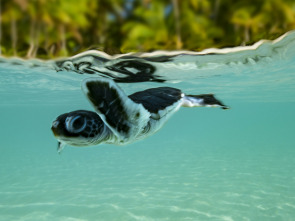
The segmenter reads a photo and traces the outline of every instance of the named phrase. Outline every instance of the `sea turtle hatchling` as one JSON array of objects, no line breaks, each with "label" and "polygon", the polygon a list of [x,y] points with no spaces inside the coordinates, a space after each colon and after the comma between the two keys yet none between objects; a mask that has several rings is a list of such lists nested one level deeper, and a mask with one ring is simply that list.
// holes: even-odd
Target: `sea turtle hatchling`
[{"label": "sea turtle hatchling", "polygon": [[105,78],[87,78],[82,83],[82,89],[89,101],[95,109],[95,112],[84,110],[79,110],[63,114],[59,116],[53,121],[51,129],[58,142],[58,152],[60,152],[66,144],[73,146],[89,146],[103,143],[119,145],[132,143],[137,140],[145,138],[157,132],[180,107],[220,107],[223,109],[229,109],[223,103],[215,98],[213,94],[187,95],[178,89],[170,87],[164,87],[152,88],[134,93],[128,96],[124,92],[113,80]]}]

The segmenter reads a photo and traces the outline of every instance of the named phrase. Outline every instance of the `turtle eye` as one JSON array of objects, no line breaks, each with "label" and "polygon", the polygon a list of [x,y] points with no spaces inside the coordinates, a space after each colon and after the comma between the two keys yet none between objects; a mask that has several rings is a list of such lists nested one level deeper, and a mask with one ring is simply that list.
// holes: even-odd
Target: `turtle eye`
[{"label": "turtle eye", "polygon": [[70,132],[74,133],[78,133],[84,130],[86,126],[86,121],[85,117],[82,117],[78,115],[79,116],[75,116],[67,117],[65,122],[66,126],[66,129]]}]

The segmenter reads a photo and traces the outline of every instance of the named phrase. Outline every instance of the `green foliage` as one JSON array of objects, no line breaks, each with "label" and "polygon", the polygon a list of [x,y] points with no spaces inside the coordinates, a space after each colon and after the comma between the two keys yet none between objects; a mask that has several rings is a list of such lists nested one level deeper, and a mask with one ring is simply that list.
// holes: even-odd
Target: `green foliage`
[{"label": "green foliage", "polygon": [[122,32],[126,39],[122,44],[121,49],[123,52],[134,51],[147,51],[154,50],[158,48],[162,48],[169,40],[169,36],[164,14],[165,6],[162,1],[156,1],[155,3],[134,9],[134,16],[138,18],[125,23],[122,27]]},{"label": "green foliage", "polygon": [[295,2],[291,0],[250,0],[246,1],[238,0],[82,0],[14,0],[8,1],[1,1],[0,49],[2,55],[11,56],[50,58],[58,56],[69,56],[90,49],[96,49],[104,51],[110,54],[132,52],[159,50],[174,50],[183,49],[196,51],[211,47],[222,47],[251,44],[263,38],[273,39],[286,32],[295,28]]}]

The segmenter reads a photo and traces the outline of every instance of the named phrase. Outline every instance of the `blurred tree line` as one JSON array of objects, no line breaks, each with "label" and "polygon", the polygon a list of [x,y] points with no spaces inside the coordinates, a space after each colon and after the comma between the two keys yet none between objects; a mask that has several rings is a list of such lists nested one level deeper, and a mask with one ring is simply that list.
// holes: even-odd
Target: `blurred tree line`
[{"label": "blurred tree line", "polygon": [[96,49],[112,54],[131,52],[161,50],[177,50],[181,49],[198,51],[209,47],[225,47],[251,44],[261,39],[274,39],[286,32],[295,28],[295,0],[161,0],[0,0],[0,43],[2,55],[10,56],[50,58],[58,56],[69,56],[90,49]]}]

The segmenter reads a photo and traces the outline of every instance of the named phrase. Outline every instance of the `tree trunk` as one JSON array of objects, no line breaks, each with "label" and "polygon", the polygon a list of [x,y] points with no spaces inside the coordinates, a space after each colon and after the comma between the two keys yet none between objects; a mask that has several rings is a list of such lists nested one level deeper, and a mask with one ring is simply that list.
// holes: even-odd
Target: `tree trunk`
[{"label": "tree trunk", "polygon": [[250,40],[250,29],[248,25],[246,25],[244,31],[244,43],[246,46],[247,42],[251,41]]},{"label": "tree trunk", "polygon": [[17,54],[17,32],[16,25],[16,21],[14,17],[12,17],[11,20],[11,31],[12,43],[13,55],[16,56]]},{"label": "tree trunk", "polygon": [[61,53],[64,57],[65,56],[67,55],[66,44],[66,40],[65,27],[62,23],[59,27],[59,30],[61,38]]},{"label": "tree trunk", "polygon": [[213,18],[215,24],[217,21],[217,20],[219,13],[220,4],[220,0],[215,0],[213,14],[212,16]]},{"label": "tree trunk", "polygon": [[32,55],[32,57],[36,57],[39,46],[39,38],[41,30],[41,23],[40,21],[38,22],[37,20],[37,22],[34,38],[34,49]]},{"label": "tree trunk", "polygon": [[172,0],[173,7],[174,13],[175,24],[176,34],[176,49],[181,49],[182,47],[181,29],[180,24],[180,18],[179,11],[178,0]]},{"label": "tree trunk", "polygon": [[35,46],[35,40],[34,42],[35,34],[35,26],[36,20],[34,19],[31,20],[30,29],[30,46],[27,53],[26,57],[29,58],[31,58],[33,54]]}]

